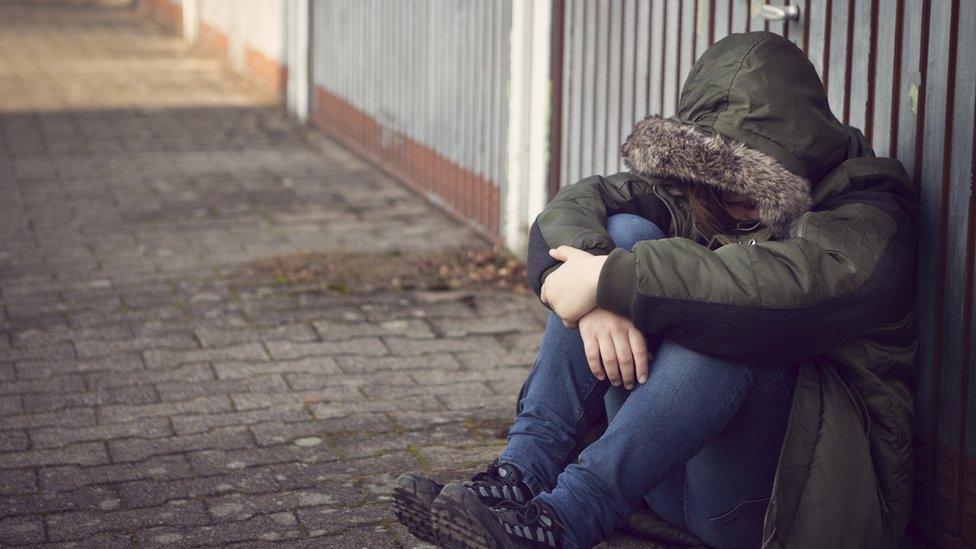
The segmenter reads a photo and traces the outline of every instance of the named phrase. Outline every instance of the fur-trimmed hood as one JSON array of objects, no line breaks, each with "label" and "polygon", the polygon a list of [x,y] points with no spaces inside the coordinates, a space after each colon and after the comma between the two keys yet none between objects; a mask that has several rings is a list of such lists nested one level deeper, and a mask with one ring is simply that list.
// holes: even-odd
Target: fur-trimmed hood
[{"label": "fur-trimmed hood", "polygon": [[677,115],[670,119],[650,115],[636,125],[622,147],[623,159],[630,169],[644,175],[669,180],[685,180],[737,193],[756,203],[760,221],[782,236],[792,221],[810,209],[812,187],[827,173],[847,158],[851,148],[851,131],[831,114],[821,81],[804,54],[790,41],[774,33],[754,32],[731,35],[711,46],[693,67],[682,90]]}]

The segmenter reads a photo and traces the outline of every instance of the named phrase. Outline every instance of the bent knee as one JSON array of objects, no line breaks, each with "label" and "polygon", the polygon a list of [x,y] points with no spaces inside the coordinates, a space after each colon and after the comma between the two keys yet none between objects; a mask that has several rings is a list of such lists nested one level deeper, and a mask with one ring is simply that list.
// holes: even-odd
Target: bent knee
[{"label": "bent knee", "polygon": [[642,240],[653,240],[663,238],[665,233],[650,220],[634,214],[621,213],[607,217],[606,227],[609,235],[616,246],[629,250],[638,242]]}]

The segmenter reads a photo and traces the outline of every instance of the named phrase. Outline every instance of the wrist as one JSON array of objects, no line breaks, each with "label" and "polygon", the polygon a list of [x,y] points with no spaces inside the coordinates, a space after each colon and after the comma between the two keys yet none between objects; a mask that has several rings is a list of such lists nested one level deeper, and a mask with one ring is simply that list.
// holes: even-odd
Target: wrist
[{"label": "wrist", "polygon": [[631,309],[636,287],[636,270],[632,253],[618,248],[612,252],[602,264],[596,291],[596,300],[597,306],[624,316],[628,318],[633,318]]}]

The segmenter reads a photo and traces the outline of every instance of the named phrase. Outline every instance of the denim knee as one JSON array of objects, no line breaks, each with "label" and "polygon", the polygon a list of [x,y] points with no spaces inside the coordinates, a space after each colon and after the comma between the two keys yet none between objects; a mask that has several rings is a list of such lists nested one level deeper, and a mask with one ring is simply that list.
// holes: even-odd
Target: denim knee
[{"label": "denim knee", "polygon": [[634,214],[621,213],[607,217],[606,226],[608,233],[616,246],[629,250],[640,240],[653,240],[663,238],[666,234],[650,220]]}]

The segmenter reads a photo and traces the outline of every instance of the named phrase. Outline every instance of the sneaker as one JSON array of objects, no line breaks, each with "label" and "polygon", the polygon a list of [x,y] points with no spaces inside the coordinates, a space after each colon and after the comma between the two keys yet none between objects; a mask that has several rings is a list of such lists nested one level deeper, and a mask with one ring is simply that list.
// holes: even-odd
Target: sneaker
[{"label": "sneaker", "polygon": [[[435,499],[444,486],[420,474],[409,473],[400,476],[396,481],[393,492],[393,504],[396,517],[415,537],[428,543],[437,544],[432,530],[430,512]],[[520,471],[510,464],[500,462],[496,459],[484,472],[476,474],[472,479],[461,484],[488,505],[493,507],[504,502],[525,503],[531,500],[531,490],[522,482]]]},{"label": "sneaker", "polygon": [[547,505],[537,501],[521,504],[504,502],[495,507],[489,506],[466,486],[458,484],[449,484],[443,488],[435,500],[431,512],[436,545],[451,549],[503,549],[556,548],[561,547],[560,540],[564,528],[553,509]]},{"label": "sneaker", "polygon": [[444,486],[428,478],[418,474],[408,473],[402,475],[396,480],[393,492],[393,503],[395,515],[399,521],[405,526],[412,535],[424,542],[431,544],[437,543],[432,527],[430,512],[433,502]]},{"label": "sneaker", "polygon": [[484,472],[476,474],[468,481],[461,484],[476,493],[482,501],[490,506],[495,506],[503,502],[526,503],[532,499],[532,492],[522,480],[521,472],[515,467],[508,463],[502,463],[497,459],[487,466]]}]

